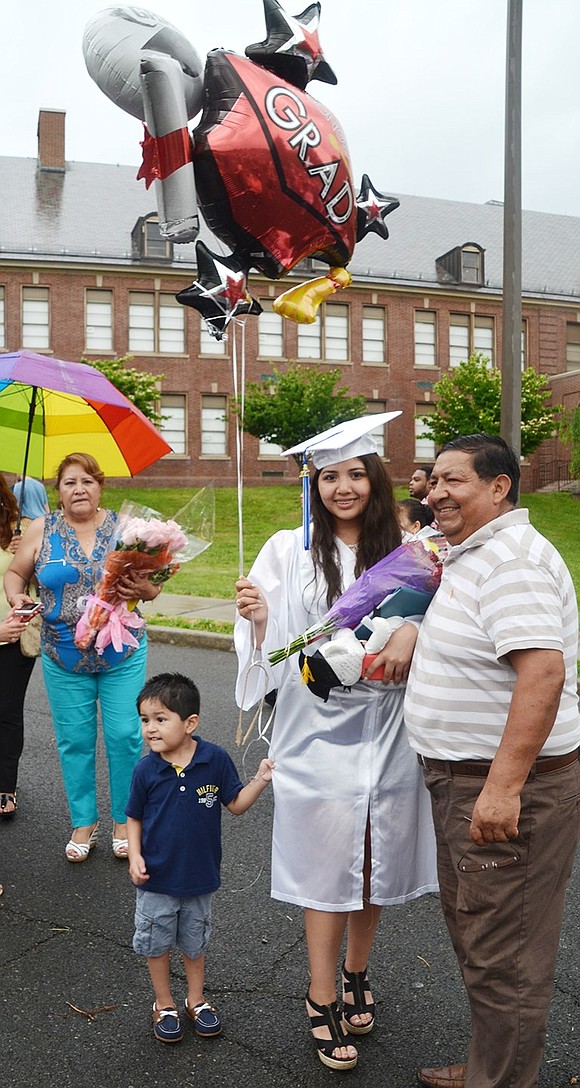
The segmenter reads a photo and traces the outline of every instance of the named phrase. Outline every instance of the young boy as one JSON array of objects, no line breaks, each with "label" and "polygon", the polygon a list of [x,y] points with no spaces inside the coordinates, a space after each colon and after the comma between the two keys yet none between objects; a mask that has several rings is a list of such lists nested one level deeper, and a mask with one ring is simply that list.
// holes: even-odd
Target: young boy
[{"label": "young boy", "polygon": [[231,758],[222,747],[192,736],[199,722],[200,697],[197,687],[187,676],[166,673],[148,680],[137,699],[144,739],[151,751],[135,766],[130,796],[126,809],[129,847],[129,872],[136,889],[134,950],[146,957],[155,996],[153,1007],[153,1034],[164,1043],[178,1042],[184,1035],[170,986],[170,954],[173,946],[182,951],[188,987],[185,1010],[199,1036],[215,1036],[221,1032],[221,1023],[215,1008],[204,1000],[204,957],[211,931],[211,896],[220,887],[221,836],[221,805],[234,814],[242,814],[254,803],[271,780],[275,763],[263,758],[255,776],[243,787]]}]

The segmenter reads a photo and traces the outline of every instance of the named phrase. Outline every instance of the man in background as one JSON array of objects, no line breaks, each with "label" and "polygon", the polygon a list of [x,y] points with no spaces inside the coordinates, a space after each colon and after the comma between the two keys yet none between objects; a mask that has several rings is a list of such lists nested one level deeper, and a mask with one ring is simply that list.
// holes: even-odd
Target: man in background
[{"label": "man in background", "polygon": [[433,466],[425,464],[416,467],[411,477],[409,484],[409,491],[410,497],[422,501],[426,500],[428,494],[430,489],[430,480]]}]

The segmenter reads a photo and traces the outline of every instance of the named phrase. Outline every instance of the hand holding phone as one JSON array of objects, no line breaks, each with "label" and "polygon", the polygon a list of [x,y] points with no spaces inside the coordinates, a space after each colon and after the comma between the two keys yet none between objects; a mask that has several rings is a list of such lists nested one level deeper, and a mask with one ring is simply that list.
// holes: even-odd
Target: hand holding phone
[{"label": "hand holding phone", "polygon": [[22,606],[13,610],[14,615],[29,618],[41,611],[43,606],[40,602],[24,603]]}]

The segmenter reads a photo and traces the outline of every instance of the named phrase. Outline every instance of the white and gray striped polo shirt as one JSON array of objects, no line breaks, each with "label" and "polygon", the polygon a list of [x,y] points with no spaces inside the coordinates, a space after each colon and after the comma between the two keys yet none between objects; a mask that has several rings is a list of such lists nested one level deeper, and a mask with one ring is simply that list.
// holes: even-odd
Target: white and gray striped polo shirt
[{"label": "white and gray striped polo shirt", "polygon": [[580,744],[580,725],[577,690],[578,611],[574,587],[568,570],[557,550],[529,524],[528,510],[512,510],[487,524],[451,550],[444,564],[442,581],[422,623],[407,686],[405,719],[412,748],[427,757],[452,760],[493,759],[503,733],[517,675],[504,655],[519,649],[557,649],[564,654],[566,679],[555,724],[540,754],[565,754]]}]

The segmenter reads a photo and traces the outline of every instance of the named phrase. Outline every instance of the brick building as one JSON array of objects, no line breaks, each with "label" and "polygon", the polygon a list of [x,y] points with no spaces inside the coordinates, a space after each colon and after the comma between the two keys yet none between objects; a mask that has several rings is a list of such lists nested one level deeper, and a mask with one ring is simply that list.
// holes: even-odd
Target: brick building
[{"label": "brick building", "polygon": [[[401,207],[389,218],[389,241],[370,235],[357,246],[350,266],[354,285],[324,304],[316,324],[302,326],[280,319],[272,310],[272,299],[295,282],[319,274],[318,268],[300,269],[276,283],[253,274],[249,290],[264,306],[264,314],[240,322],[221,344],[208,334],[196,311],[178,305],[173,295],[195,279],[195,245],[173,246],[160,238],[153,192],[135,180],[135,167],[70,162],[65,160],[65,116],[62,111],[40,110],[37,159],[0,157],[0,351],[12,351],[25,347],[69,359],[133,356],[135,367],[164,376],[159,394],[165,434],[175,451],[139,477],[139,483],[166,481],[174,485],[234,484],[236,479],[235,419],[226,412],[244,348],[247,380],[261,380],[289,361],[340,368],[351,393],[364,394],[370,412],[401,408],[404,415],[378,436],[395,482],[407,482],[414,464],[431,459],[434,451],[418,418],[433,407],[433,386],[442,373],[479,349],[500,365],[502,340],[502,207],[495,202],[479,205],[400,195]],[[557,402],[580,404],[580,218],[523,212],[522,362],[549,375]],[[243,475],[248,485],[296,478],[295,463],[246,435]],[[555,440],[545,444],[524,472],[524,487],[534,486],[534,468],[568,456]],[[201,234],[213,249],[220,245],[202,229]]]}]

